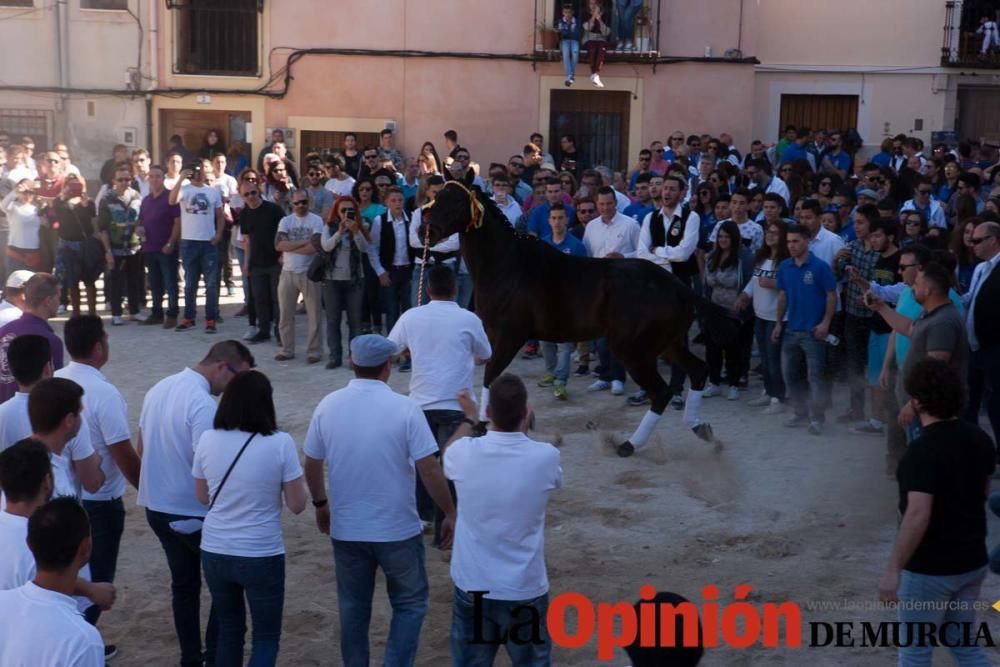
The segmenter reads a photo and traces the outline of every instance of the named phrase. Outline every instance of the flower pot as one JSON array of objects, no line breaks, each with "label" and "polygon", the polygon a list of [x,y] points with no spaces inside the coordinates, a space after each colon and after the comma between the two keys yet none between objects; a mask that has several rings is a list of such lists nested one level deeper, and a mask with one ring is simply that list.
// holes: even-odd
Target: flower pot
[{"label": "flower pot", "polygon": [[541,43],[543,50],[557,50],[559,47],[559,33],[553,30],[547,29],[543,29],[541,32]]}]

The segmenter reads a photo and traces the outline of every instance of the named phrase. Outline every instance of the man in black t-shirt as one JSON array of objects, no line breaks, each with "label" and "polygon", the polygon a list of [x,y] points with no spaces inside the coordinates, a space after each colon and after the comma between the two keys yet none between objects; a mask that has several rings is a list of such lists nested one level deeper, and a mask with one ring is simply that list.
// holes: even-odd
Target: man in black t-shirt
[{"label": "man in black t-shirt", "polygon": [[962,646],[963,636],[977,637],[975,626],[963,631],[963,624],[975,624],[975,607],[987,569],[985,505],[991,476],[996,466],[993,442],[983,430],[958,418],[966,399],[959,374],[944,360],[929,358],[916,364],[906,378],[905,388],[923,431],[910,445],[898,468],[900,525],[894,546],[878,590],[882,601],[900,600],[899,620],[902,624],[900,664],[931,664],[934,645],[911,636],[930,623],[939,642],[947,646],[959,664],[990,664],[981,646]]},{"label": "man in black t-shirt", "polygon": [[240,212],[240,225],[242,234],[247,238],[244,270],[249,274],[257,321],[257,333],[247,340],[252,344],[270,340],[272,324],[276,335],[279,320],[277,288],[281,272],[280,255],[274,247],[279,222],[284,216],[283,208],[262,198],[258,184],[243,182],[240,187],[240,193],[246,205]]}]

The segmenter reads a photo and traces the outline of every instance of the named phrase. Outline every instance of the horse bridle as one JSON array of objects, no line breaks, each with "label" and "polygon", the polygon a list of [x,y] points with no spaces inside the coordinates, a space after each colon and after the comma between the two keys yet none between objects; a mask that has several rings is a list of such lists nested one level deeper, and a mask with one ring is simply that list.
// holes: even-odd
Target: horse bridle
[{"label": "horse bridle", "polygon": [[[479,229],[482,225],[484,213],[484,207],[473,192],[463,184],[457,181],[449,181],[448,184],[452,184],[457,186],[463,190],[469,198],[470,204],[470,222],[465,231],[468,232],[474,229]],[[423,256],[418,281],[417,306],[421,305],[423,295],[424,277],[424,272],[427,262],[430,247],[429,243],[430,229],[429,225],[425,225],[425,230],[423,246]],[[424,209],[430,208],[434,204],[430,202],[422,207]]]}]

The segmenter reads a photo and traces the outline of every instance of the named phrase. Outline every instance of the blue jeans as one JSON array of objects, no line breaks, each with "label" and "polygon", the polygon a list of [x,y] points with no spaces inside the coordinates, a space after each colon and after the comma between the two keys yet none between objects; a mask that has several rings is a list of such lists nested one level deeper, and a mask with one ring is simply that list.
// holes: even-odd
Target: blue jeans
[{"label": "blue jeans", "polygon": [[457,287],[457,296],[456,300],[460,307],[464,309],[469,309],[473,294],[473,286],[471,274],[459,272],[456,277]]},{"label": "blue jeans", "polygon": [[[986,566],[959,575],[945,576],[935,576],[919,574],[905,570],[901,573],[898,597],[901,604],[899,611],[899,620],[903,625],[901,635],[901,644],[916,643],[916,638],[911,639],[910,629],[916,629],[916,623],[932,623],[938,629],[943,623],[974,623],[976,615],[973,605],[980,597],[980,587],[986,575]],[[899,648],[898,667],[931,667],[934,646],[911,645]],[[981,646],[948,646],[952,656],[960,667],[989,667],[990,662]],[[959,644],[963,633],[958,626],[950,625],[942,628],[948,644]],[[906,609],[902,605],[908,602],[941,602],[941,608]],[[945,605],[949,603],[964,603],[965,609],[949,609]],[[975,630],[970,634],[975,637]]]},{"label": "blue jeans", "polygon": [[756,318],[755,323],[755,334],[759,351],[765,391],[769,397],[785,400],[785,384],[782,376],[781,357],[781,342],[775,343],[770,339],[775,326],[775,322]]},{"label": "blue jeans", "polygon": [[218,316],[219,290],[218,247],[206,241],[181,240],[180,245],[181,259],[185,274],[185,290],[184,320],[196,320],[196,304],[199,279],[204,279],[206,292],[205,307],[206,320],[216,320]]},{"label": "blue jeans", "polygon": [[575,343],[557,343],[542,341],[541,346],[547,372],[555,376],[556,383],[565,385],[568,379],[572,355],[575,348]]},{"label": "blue jeans", "polygon": [[[548,593],[530,600],[510,601],[481,598],[480,618],[476,619],[474,599],[472,595],[455,587],[453,613],[450,639],[453,667],[491,667],[499,648],[498,638],[508,636],[515,625],[530,620],[530,615],[517,608],[530,607],[535,609],[540,619],[541,643],[536,644],[529,641],[529,631],[522,628],[516,635],[525,643],[514,642],[509,639],[504,643],[513,667],[546,667],[551,664],[551,641],[548,635],[545,622],[549,601]],[[470,643],[476,637],[491,643],[476,644]]]},{"label": "blue jeans", "polygon": [[[809,331],[784,331],[781,349],[781,363],[783,376],[787,391],[792,402],[796,416],[803,417],[808,416],[810,420],[822,423],[825,419],[825,396],[823,375],[825,352],[825,342],[816,339]],[[802,371],[803,363],[806,367],[806,376],[807,386],[803,386]]]},{"label": "blue jeans", "polygon": [[[122,498],[105,501],[83,500],[82,504],[88,515],[91,526],[92,550],[90,560],[91,580],[95,582],[106,582],[110,583],[114,582],[121,538],[124,529],[125,511]],[[90,606],[85,613],[86,620],[94,626],[97,622],[102,611],[96,606]]]},{"label": "blue jeans", "polygon": [[224,555],[202,551],[201,556],[205,579],[210,592],[218,621],[218,640],[215,665],[219,667],[240,667],[243,663],[244,638],[246,631],[246,606],[249,605],[253,625],[251,655],[247,666],[252,667],[272,667],[276,664],[281,634],[285,575],[285,555],[265,557],[243,557]]},{"label": "blue jeans", "polygon": [[615,380],[624,382],[626,378],[626,370],[622,362],[612,355],[608,347],[606,338],[602,338],[598,340],[598,351],[599,361],[603,371],[600,379],[608,382]]},{"label": "blue jeans", "polygon": [[201,531],[190,534],[178,533],[169,526],[171,522],[193,518],[184,516],[163,513],[146,509],[147,521],[159,540],[165,553],[171,576],[172,607],[175,629],[181,649],[181,665],[202,667],[203,662],[214,664],[217,641],[217,621],[213,603],[210,609],[205,637],[205,655],[202,654],[200,623],[201,560],[200,555]]},{"label": "blue jeans", "polygon": [[[441,409],[423,411],[425,418],[439,448],[445,445],[461,424],[465,416],[461,411]],[[434,521],[434,535],[433,546],[437,547],[440,542],[444,513],[435,503],[425,488],[421,477],[417,474],[416,485],[416,501],[418,513],[423,521]],[[453,502],[457,502],[454,483],[447,481]]]},{"label": "blue jeans", "polygon": [[638,13],[642,7],[642,0],[616,0],[617,25],[618,43],[619,49],[623,43],[631,43],[634,35],[635,20]]},{"label": "blue jeans", "polygon": [[575,78],[575,70],[579,60],[580,44],[579,40],[566,39],[562,39],[560,45],[562,56],[562,61],[566,77],[571,80]]},{"label": "blue jeans", "polygon": [[369,641],[368,636],[376,572],[380,566],[385,576],[387,592],[393,612],[385,651],[384,664],[393,667],[413,667],[415,661],[422,623],[428,607],[428,585],[425,567],[424,547],[421,534],[396,542],[355,542],[332,539],[340,619],[341,651],[344,667],[367,667],[369,663]]},{"label": "blue jeans", "polygon": [[175,318],[179,315],[179,298],[177,278],[177,253],[167,254],[160,252],[150,252],[143,255],[147,269],[149,286],[152,295],[151,304],[151,312],[153,317],[160,318],[164,316],[163,303],[164,292],[166,293],[167,301],[166,317]]},{"label": "blue jeans", "polygon": [[344,280],[324,280],[322,284],[324,305],[326,310],[327,340],[330,361],[343,362],[343,351],[341,329],[343,315],[346,311],[348,324],[349,338],[348,343],[360,334],[362,303],[364,295],[364,286],[360,280],[354,283]]}]

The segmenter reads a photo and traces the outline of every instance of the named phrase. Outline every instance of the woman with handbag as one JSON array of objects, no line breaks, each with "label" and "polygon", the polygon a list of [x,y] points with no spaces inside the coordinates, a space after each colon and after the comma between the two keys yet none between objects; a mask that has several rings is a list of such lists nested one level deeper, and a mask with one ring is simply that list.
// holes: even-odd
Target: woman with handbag
[{"label": "woman with handbag", "polygon": [[247,605],[252,618],[252,646],[249,664],[253,667],[275,666],[279,647],[284,597],[285,555],[281,526],[282,501],[295,515],[306,508],[307,494],[296,445],[289,434],[277,430],[272,385],[264,374],[252,370],[237,373],[226,387],[214,419],[213,429],[203,433],[196,447],[192,469],[197,499],[210,507],[203,523],[201,542],[202,567],[218,622],[217,667],[236,667],[242,664]]},{"label": "woman with handbag", "polygon": [[81,301],[80,282],[84,283],[87,298],[88,314],[95,314],[97,309],[97,292],[95,282],[104,269],[104,248],[100,240],[94,237],[94,221],[96,214],[94,203],[86,196],[86,183],[73,173],[66,176],[62,193],[43,212],[58,235],[58,248],[56,258],[56,273],[61,285],[61,307],[71,306],[73,316],[81,313]]},{"label": "woman with handbag", "polygon": [[343,364],[341,325],[343,314],[347,315],[349,339],[348,343],[360,334],[365,283],[364,265],[367,261],[368,239],[367,232],[360,222],[360,206],[353,197],[340,196],[335,202],[321,236],[321,246],[327,257],[327,261],[323,284],[323,298],[326,308],[329,360],[325,368],[334,370]]}]

